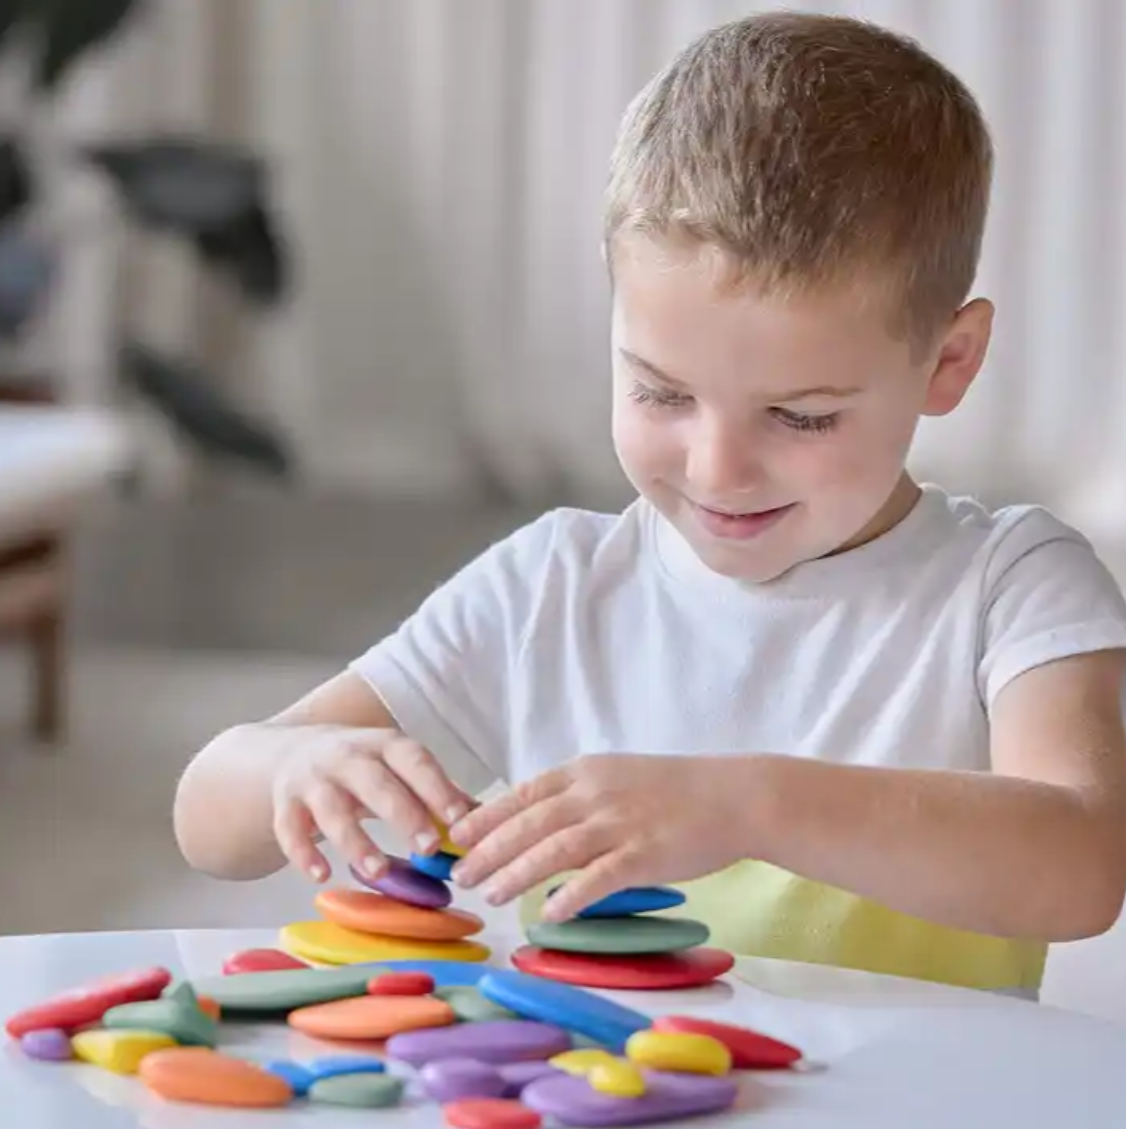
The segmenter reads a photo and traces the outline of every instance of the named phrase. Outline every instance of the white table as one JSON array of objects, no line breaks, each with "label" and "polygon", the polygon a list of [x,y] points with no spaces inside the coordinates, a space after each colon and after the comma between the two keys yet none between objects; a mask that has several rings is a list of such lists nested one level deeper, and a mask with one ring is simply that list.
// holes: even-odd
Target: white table
[{"label": "white table", "polygon": [[[828,1129],[1120,1129],[1126,1102],[1126,1028],[1022,1001],[821,968],[745,960],[722,983],[692,992],[611,994],[648,1014],[685,1012],[743,1023],[796,1043],[825,1068],[806,1074],[748,1074],[740,1111],[695,1122],[700,1125]],[[242,1129],[252,1125],[340,1129],[377,1123],[387,1129],[437,1129],[442,1123],[433,1104],[390,1111],[355,1111],[308,1105],[251,1114],[168,1103],[147,1094],[141,1084],[85,1065],[28,1063],[10,1042],[0,1056],[0,1123],[23,1129],[110,1129],[138,1125],[153,1129]],[[158,963],[180,978],[216,975],[229,952],[276,942],[274,931],[157,931],[0,938],[0,1013],[9,1014],[86,978]],[[283,1027],[224,1027],[225,1043],[239,1050],[307,1058],[326,1048]],[[502,964],[512,938],[485,934]]]}]

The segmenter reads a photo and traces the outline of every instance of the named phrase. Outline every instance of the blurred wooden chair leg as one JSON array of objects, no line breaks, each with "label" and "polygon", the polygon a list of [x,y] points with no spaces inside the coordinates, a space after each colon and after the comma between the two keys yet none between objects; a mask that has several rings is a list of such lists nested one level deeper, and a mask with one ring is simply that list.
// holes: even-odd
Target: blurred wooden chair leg
[{"label": "blurred wooden chair leg", "polygon": [[64,727],[64,705],[66,680],[65,659],[64,620],[61,611],[56,609],[37,617],[30,627],[30,639],[33,668],[33,701],[32,728],[37,739],[45,743],[54,743],[62,739]]}]

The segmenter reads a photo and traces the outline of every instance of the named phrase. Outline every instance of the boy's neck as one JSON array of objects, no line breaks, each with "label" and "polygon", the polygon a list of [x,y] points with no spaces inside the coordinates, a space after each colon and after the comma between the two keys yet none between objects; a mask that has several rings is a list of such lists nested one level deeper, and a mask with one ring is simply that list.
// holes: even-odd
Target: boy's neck
[{"label": "boy's neck", "polygon": [[829,555],[836,555],[859,547],[887,533],[907,517],[914,508],[921,494],[921,489],[905,470],[899,481],[885,503],[869,523],[852,538]]}]

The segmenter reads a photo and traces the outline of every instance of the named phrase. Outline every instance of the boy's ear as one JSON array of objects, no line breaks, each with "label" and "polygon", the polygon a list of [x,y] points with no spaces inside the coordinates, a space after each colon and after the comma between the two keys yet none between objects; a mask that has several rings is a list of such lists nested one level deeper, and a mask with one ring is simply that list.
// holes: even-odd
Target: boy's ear
[{"label": "boy's ear", "polygon": [[941,416],[952,412],[961,402],[982,367],[990,340],[994,314],[994,305],[986,299],[974,299],[960,309],[944,334],[935,360],[923,409],[923,415]]}]

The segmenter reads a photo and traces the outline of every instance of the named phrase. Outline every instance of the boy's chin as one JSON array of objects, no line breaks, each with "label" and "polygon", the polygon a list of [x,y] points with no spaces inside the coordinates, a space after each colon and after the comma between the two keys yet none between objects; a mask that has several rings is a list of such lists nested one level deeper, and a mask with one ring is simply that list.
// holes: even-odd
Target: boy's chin
[{"label": "boy's chin", "polygon": [[713,544],[704,544],[697,538],[690,538],[690,544],[697,557],[711,572],[730,580],[753,584],[765,584],[779,579],[801,562],[773,554],[762,554],[746,549],[718,547]]}]

